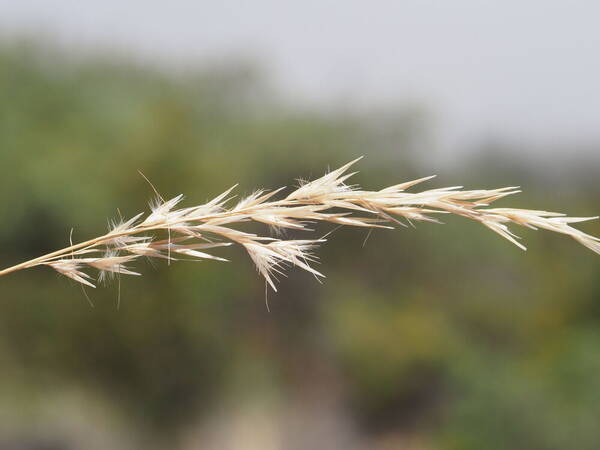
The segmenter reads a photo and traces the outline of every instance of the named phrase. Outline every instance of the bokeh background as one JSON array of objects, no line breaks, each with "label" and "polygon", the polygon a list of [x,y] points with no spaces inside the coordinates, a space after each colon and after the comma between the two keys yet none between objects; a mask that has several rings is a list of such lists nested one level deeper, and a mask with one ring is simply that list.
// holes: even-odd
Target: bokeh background
[{"label": "bokeh background", "polygon": [[[274,188],[318,175],[363,154],[356,181],[371,189],[434,173],[440,175],[430,186],[494,187],[520,185],[526,192],[501,204],[569,212],[576,217],[600,213],[600,59],[599,6],[586,1],[426,2],[417,1],[195,2],[54,2],[25,1],[0,3],[0,264],[4,267],[66,245],[72,227],[77,241],[105,232],[107,218],[140,213],[153,193],[137,171],[142,170],[166,197],[184,193],[190,205],[205,201],[238,181],[241,195],[259,187]],[[89,292],[92,308],[78,287],[45,268],[25,271],[0,279],[0,449],[38,450],[105,449],[529,449],[598,449],[600,439],[600,258],[562,236],[519,230],[530,249],[526,254],[475,224],[450,218],[444,226],[423,224],[414,229],[373,232],[363,249],[364,230],[339,229],[320,252],[327,280],[320,286],[309,274],[292,271],[264,306],[264,284],[240,249],[224,249],[230,263],[139,264],[145,276],[123,279],[119,309],[116,285]],[[584,230],[600,236],[598,222],[583,225]]]}]

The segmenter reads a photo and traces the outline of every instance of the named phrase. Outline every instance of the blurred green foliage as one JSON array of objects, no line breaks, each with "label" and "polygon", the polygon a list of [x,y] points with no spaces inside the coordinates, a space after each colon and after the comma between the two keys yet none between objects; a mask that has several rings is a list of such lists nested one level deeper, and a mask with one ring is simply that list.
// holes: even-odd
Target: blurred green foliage
[{"label": "blurred green foliage", "polygon": [[[374,440],[395,434],[419,436],[425,448],[456,449],[596,449],[600,444],[600,354],[600,258],[566,239],[544,233],[522,232],[531,250],[524,254],[477,225],[449,219],[447,225],[374,233],[362,249],[363,230],[338,229],[320,253],[327,278],[323,287],[307,274],[294,272],[281,283],[280,293],[269,295],[271,314],[264,307],[264,285],[241,249],[226,249],[233,263],[178,263],[169,268],[142,264],[143,277],[122,279],[122,304],[116,309],[116,286],[88,292],[95,308],[90,307],[79,287],[42,268],[20,272],[0,280],[1,417],[26,429],[51,391],[76,387],[102,398],[138,436],[161,443],[174,437],[199,418],[210,418],[219,404],[256,392],[289,404],[317,385],[339,396],[360,433]],[[276,188],[297,178],[314,176],[365,153],[356,181],[374,189],[422,174],[415,161],[427,161],[420,144],[427,138],[421,113],[412,109],[362,114],[340,110],[326,112],[287,106],[277,98],[255,66],[244,64],[224,64],[176,75],[106,57],[75,57],[41,46],[5,44],[0,51],[0,218],[0,262],[4,267],[66,244],[72,226],[76,241],[104,232],[105,218],[140,213],[153,192],[136,171],[141,170],[166,197],[184,192],[191,203],[204,201],[239,181],[242,195],[257,187]],[[438,183],[475,185],[523,184],[529,194],[513,200],[513,204],[590,215],[596,214],[600,193],[574,178],[562,195],[531,168],[467,161],[468,173],[446,173]],[[585,228],[599,236],[598,223]]]}]

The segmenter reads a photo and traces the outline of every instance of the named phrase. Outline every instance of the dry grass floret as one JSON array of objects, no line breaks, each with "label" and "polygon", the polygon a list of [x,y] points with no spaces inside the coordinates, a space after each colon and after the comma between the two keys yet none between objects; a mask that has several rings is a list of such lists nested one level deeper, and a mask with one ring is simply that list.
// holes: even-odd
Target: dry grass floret
[{"label": "dry grass floret", "polygon": [[[573,218],[560,213],[533,210],[487,207],[493,202],[507,196],[520,192],[516,186],[489,190],[462,190],[461,186],[434,189],[413,193],[405,190],[434,177],[428,177],[391,186],[378,191],[367,191],[345,182],[355,173],[346,173],[356,160],[311,182],[304,182],[284,198],[273,200],[284,188],[269,192],[260,190],[227,208],[233,197],[229,196],[235,185],[206,204],[186,208],[176,209],[184,195],[165,201],[160,195],[150,204],[151,212],[144,220],[140,214],[126,221],[113,222],[107,234],[51,253],[0,271],[0,276],[24,269],[44,265],[82,284],[93,287],[92,277],[82,270],[93,268],[99,271],[99,281],[114,274],[141,275],[129,269],[128,264],[141,257],[157,258],[175,261],[181,256],[196,259],[226,260],[203,251],[208,249],[237,244],[245,248],[257,269],[275,291],[276,274],[283,273],[284,266],[297,266],[319,277],[324,276],[309,265],[317,259],[312,250],[325,239],[293,240],[258,235],[235,229],[233,225],[248,221],[256,221],[276,228],[312,231],[307,226],[312,222],[327,222],[343,225],[372,228],[393,228],[393,224],[405,225],[401,220],[441,223],[433,214],[454,214],[477,221],[521,248],[525,248],[507,226],[512,223],[536,230],[540,228],[567,235],[600,255],[600,239],[573,228],[570,224],[594,219],[598,217]],[[168,239],[157,240],[159,233],[168,233]]]}]

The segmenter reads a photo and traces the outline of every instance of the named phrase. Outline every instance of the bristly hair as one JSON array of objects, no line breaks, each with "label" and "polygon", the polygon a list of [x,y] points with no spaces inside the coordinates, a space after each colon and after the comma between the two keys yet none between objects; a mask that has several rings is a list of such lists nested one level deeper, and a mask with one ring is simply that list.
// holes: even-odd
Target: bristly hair
[{"label": "bristly hair", "polygon": [[465,190],[460,186],[430,189],[419,192],[406,191],[434,177],[427,177],[394,185],[373,192],[346,182],[353,174],[347,171],[359,158],[312,181],[300,181],[298,186],[281,199],[275,199],[284,187],[273,191],[257,190],[230,207],[232,187],[210,201],[200,205],[177,209],[183,194],[166,200],[153,188],[157,197],[150,205],[150,213],[144,220],[141,213],[129,219],[111,223],[107,234],[51,253],[0,271],[0,276],[31,267],[45,265],[84,285],[94,287],[91,276],[83,270],[92,268],[99,271],[99,281],[118,275],[141,275],[129,269],[129,264],[141,257],[174,261],[181,259],[228,261],[204,250],[236,244],[243,247],[268,285],[276,291],[276,276],[284,274],[285,267],[296,266],[312,274],[318,279],[325,276],[310,266],[318,260],[312,251],[326,239],[286,239],[283,233],[266,236],[254,234],[231,227],[251,220],[277,230],[313,231],[310,224],[321,222],[373,229],[412,225],[418,221],[443,223],[434,216],[440,214],[454,214],[479,222],[520,248],[526,249],[508,225],[515,224],[535,230],[543,229],[566,235],[600,255],[600,239],[575,228],[571,224],[599,218],[595,217],[568,217],[561,213],[513,208],[489,208],[490,203],[520,192],[518,186],[493,189]]}]

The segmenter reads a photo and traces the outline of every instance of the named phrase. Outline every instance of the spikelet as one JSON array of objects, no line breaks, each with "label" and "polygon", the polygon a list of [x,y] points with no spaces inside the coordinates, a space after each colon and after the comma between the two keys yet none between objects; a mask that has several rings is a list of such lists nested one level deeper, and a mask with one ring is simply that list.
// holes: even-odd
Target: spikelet
[{"label": "spikelet", "polygon": [[61,274],[78,282],[82,284],[90,287],[95,288],[95,285],[90,282],[91,277],[79,269],[84,265],[76,260],[68,259],[64,260],[59,260],[46,263],[45,264],[51,267],[55,270]]}]

